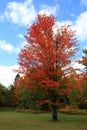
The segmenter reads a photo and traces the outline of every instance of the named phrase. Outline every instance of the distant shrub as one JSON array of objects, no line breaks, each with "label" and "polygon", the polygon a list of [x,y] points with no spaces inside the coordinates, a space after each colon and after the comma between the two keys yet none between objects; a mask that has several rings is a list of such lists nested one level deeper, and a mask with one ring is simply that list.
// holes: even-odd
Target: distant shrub
[{"label": "distant shrub", "polygon": [[63,113],[72,114],[80,114],[87,115],[87,110],[82,109],[82,110],[78,108],[74,108],[70,106],[66,106],[65,108],[59,109],[59,112]]}]

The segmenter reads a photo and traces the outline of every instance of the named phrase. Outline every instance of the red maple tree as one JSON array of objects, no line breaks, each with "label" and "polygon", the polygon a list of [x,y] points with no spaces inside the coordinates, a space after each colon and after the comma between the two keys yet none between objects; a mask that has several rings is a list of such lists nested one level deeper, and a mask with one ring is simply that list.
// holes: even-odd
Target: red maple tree
[{"label": "red maple tree", "polygon": [[56,20],[53,15],[47,16],[44,14],[42,15],[38,15],[37,18],[36,22],[29,27],[27,33],[25,37],[27,41],[27,44],[22,48],[18,58],[18,62],[20,66],[20,70],[19,71],[28,76],[33,82],[29,84],[30,89],[33,83],[35,86],[35,82],[37,82],[40,87],[42,87],[47,90],[52,106],[52,118],[53,120],[57,120],[57,97],[58,95],[57,94],[61,83],[60,83],[64,77],[65,76],[69,73],[70,64],[73,59],[74,56],[78,49],[77,40],[75,36],[75,31],[72,30],[70,25],[66,26],[57,27],[56,30],[56,34],[54,31]]}]

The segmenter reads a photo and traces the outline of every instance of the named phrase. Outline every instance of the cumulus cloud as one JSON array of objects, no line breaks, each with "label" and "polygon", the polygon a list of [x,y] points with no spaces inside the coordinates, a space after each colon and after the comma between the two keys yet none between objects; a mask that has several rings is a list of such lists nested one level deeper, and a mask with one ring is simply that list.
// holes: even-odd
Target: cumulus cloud
[{"label": "cumulus cloud", "polygon": [[67,25],[65,26],[70,25],[74,24],[72,22],[72,21],[67,20],[65,21],[57,21],[53,27],[54,35],[57,34],[58,28],[60,28],[62,26]]},{"label": "cumulus cloud", "polygon": [[[36,16],[37,16],[37,12],[34,7],[33,0],[26,0],[23,2],[19,2],[15,1],[11,2],[8,2],[7,6],[4,12],[0,17],[0,20],[6,19],[6,20],[15,24],[24,25],[31,25],[33,21],[34,21]],[[56,15],[59,10],[59,5],[57,4],[53,7],[46,5],[43,4],[43,6],[42,4],[38,13],[40,14],[47,13],[45,14],[49,15],[51,14]]]},{"label": "cumulus cloud", "polygon": [[83,65],[78,63],[78,62],[73,61],[72,63],[72,67],[76,69],[79,69],[79,67],[82,71],[84,68],[84,66]]},{"label": "cumulus cloud", "polygon": [[56,23],[58,26],[69,25],[73,25],[73,22],[69,20],[65,20],[67,21],[59,21]]},{"label": "cumulus cloud", "polygon": [[42,4],[44,5],[41,5],[41,10],[40,8],[39,14],[45,14],[46,13],[48,15],[52,15],[50,14],[55,15],[57,14],[57,11],[59,11],[59,5],[57,3],[57,5],[53,7],[46,5]]},{"label": "cumulus cloud", "polygon": [[[8,43],[8,42],[4,40],[0,40],[0,50],[10,53],[18,53],[19,52],[22,45],[18,46],[19,47],[15,47],[10,43]],[[22,43],[21,42],[21,44],[22,44]]]},{"label": "cumulus cloud", "polygon": [[14,49],[14,47],[9,43],[8,43],[4,40],[0,40],[0,50],[3,50],[9,52],[9,53],[13,51]]},{"label": "cumulus cloud", "polygon": [[25,0],[23,3],[14,1],[15,2],[8,2],[7,7],[4,13],[4,18],[11,22],[15,24],[23,25],[27,25],[28,23],[28,25],[32,23],[32,22],[35,18],[36,16],[36,12],[34,8],[34,6],[32,0]]},{"label": "cumulus cloud", "polygon": [[[87,11],[82,13],[78,16],[77,17],[75,21],[66,20],[64,21],[57,21],[56,25],[54,26],[60,26],[58,27],[65,25],[72,25],[72,29],[77,31],[76,32],[77,38],[80,39],[78,40],[82,42],[87,41],[87,23],[86,25],[87,17]],[[55,28],[54,28],[55,30],[57,29]]]},{"label": "cumulus cloud", "polygon": [[18,66],[16,65],[14,66],[0,66],[0,83],[7,87],[11,84],[13,84],[15,77],[17,73],[13,72],[13,69],[18,69]]},{"label": "cumulus cloud", "polygon": [[87,23],[86,25],[87,17],[87,12],[84,12],[82,13],[78,16],[76,21],[75,22],[75,26],[77,33],[78,38],[83,42],[83,41],[87,41]]},{"label": "cumulus cloud", "polygon": [[24,39],[24,36],[21,32],[20,35],[19,33],[17,37],[23,39]]}]

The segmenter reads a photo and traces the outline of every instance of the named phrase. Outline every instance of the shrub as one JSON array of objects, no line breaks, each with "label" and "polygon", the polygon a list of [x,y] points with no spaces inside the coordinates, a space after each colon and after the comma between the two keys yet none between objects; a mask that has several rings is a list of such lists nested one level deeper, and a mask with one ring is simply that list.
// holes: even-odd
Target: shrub
[{"label": "shrub", "polygon": [[59,112],[63,113],[72,114],[82,114],[87,115],[87,110],[82,109],[84,110],[82,110],[78,108],[74,108],[70,106],[66,106],[65,108],[59,109]]}]

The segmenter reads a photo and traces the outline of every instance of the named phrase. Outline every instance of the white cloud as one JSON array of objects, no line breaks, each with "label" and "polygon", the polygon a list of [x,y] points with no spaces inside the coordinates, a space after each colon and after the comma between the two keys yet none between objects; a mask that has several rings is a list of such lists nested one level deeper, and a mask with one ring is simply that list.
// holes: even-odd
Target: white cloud
[{"label": "white cloud", "polygon": [[24,39],[24,36],[21,32],[20,35],[19,33],[17,37],[23,39]]},{"label": "white cloud", "polygon": [[[60,26],[58,27],[65,25],[72,25],[72,29],[75,30],[76,30],[76,35],[78,39],[78,40],[82,42],[87,41],[87,23],[86,25],[87,17],[87,12],[84,12],[80,14],[75,21],[65,20],[67,21],[57,21],[56,26]],[[54,28],[55,30],[57,29],[55,28]]]},{"label": "white cloud", "polygon": [[0,83],[7,87],[11,84],[13,84],[15,77],[17,73],[12,70],[14,69],[18,69],[18,66],[16,65],[14,66],[0,66]]},{"label": "white cloud", "polygon": [[41,5],[41,10],[40,8],[39,14],[45,14],[46,13],[48,15],[52,15],[50,14],[55,15],[57,14],[57,11],[59,11],[59,5],[57,3],[57,5],[53,7],[46,5]]},{"label": "white cloud", "polygon": [[8,43],[4,40],[1,41],[0,39],[0,49],[6,51],[10,53],[11,52],[15,49],[14,48],[10,43]]},{"label": "white cloud", "polygon": [[8,2],[7,7],[4,13],[4,18],[5,18],[9,21],[15,24],[24,25],[31,24],[33,20],[34,20],[36,16],[36,12],[34,8],[34,6],[32,0],[25,0],[24,3],[13,1],[15,2]]},{"label": "white cloud", "polygon": [[54,35],[57,33],[59,27],[60,28],[62,26],[67,25],[65,26],[70,25],[72,25],[74,23],[71,21],[68,20],[64,21],[57,21],[53,27]]},{"label": "white cloud", "polygon": [[24,40],[23,43],[20,43],[20,46],[15,47],[10,43],[8,43],[8,42],[4,40],[0,40],[0,50],[10,53],[18,53],[23,45],[24,44]]},{"label": "white cloud", "polygon": [[79,40],[83,42],[83,41],[87,41],[87,22],[86,24],[87,20],[87,12],[84,12],[82,13],[78,16],[76,21],[75,22],[75,27],[77,35],[79,39]]},{"label": "white cloud", "polygon": [[83,70],[84,68],[85,67],[81,64],[79,64],[79,63],[74,61],[73,63],[72,61],[72,67],[76,69],[80,69]]},{"label": "white cloud", "polygon": [[[3,14],[0,16],[0,20],[6,19],[6,20],[15,24],[24,25],[31,25],[33,21],[34,21],[36,16],[37,16],[37,12],[34,7],[33,0],[26,0],[23,2],[19,2],[15,1],[11,2],[8,2],[7,6]],[[41,14],[45,13],[49,15],[51,14],[56,15],[57,15],[57,14],[59,10],[60,9],[58,4],[55,4],[57,5],[50,7],[52,6],[45,5],[41,5],[41,7],[38,13]]]},{"label": "white cloud", "polygon": [[68,20],[64,21],[58,21],[57,24],[59,26],[68,25],[72,25],[74,23],[72,21]]}]

